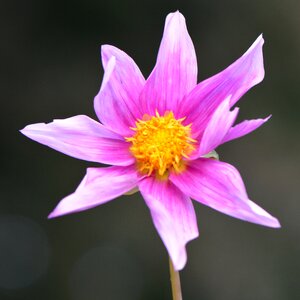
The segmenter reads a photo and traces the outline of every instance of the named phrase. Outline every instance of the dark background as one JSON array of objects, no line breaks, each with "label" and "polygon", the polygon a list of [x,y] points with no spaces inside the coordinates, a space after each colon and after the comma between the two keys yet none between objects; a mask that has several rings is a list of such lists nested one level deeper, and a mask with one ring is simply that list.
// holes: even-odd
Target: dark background
[{"label": "dark background", "polygon": [[282,229],[275,230],[230,218],[194,202],[198,218],[200,237],[188,245],[188,262],[181,274],[184,299],[265,300],[299,299],[299,252],[300,248],[299,235],[299,110],[300,92],[299,85],[300,63],[300,2],[295,0],[279,1],[242,0],[218,1],[214,0],[174,1],[94,0],[52,1],[34,0],[20,1],[0,1],[1,108],[0,271],[0,299],[102,300],[171,299],[166,251],[152,224],[148,210],[139,194],[129,197],[125,196],[102,206],[88,211],[47,221],[47,215],[65,195],[73,192],[85,173],[85,168],[93,164],[71,158],[31,141],[17,132],[27,124],[51,121],[55,118],[64,118],[79,114],[85,114],[94,118],[93,97],[98,91],[103,73],[100,61],[100,45],[106,43],[112,44],[124,50],[133,57],[146,77],[154,65],[166,15],[178,9],[184,14],[197,52],[199,68],[199,80],[203,80],[226,67],[241,55],[262,32],[266,41],[264,49],[266,76],[262,84],[252,89],[238,104],[241,108],[240,119],[264,117],[272,112],[273,118],[256,132],[244,138],[227,144],[218,149],[221,159],[231,163],[239,169],[246,183],[250,197],[281,221]]}]

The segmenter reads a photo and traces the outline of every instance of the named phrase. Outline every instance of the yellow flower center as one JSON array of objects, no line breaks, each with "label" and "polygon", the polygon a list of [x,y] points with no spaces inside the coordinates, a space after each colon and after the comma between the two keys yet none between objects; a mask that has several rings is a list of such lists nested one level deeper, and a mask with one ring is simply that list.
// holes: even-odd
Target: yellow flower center
[{"label": "yellow flower center", "polygon": [[135,128],[132,128],[136,133],[131,137],[126,138],[127,141],[132,143],[130,150],[136,159],[138,169],[141,173],[149,175],[155,172],[156,176],[163,178],[168,176],[169,171],[181,172],[184,168],[183,158],[188,158],[189,154],[195,149],[195,140],[190,137],[191,133],[191,124],[185,126],[181,123],[185,118],[176,120],[172,112],[166,112],[164,116],[160,116],[156,111],[156,115],[151,117],[147,115],[144,115],[143,120],[137,120]]}]

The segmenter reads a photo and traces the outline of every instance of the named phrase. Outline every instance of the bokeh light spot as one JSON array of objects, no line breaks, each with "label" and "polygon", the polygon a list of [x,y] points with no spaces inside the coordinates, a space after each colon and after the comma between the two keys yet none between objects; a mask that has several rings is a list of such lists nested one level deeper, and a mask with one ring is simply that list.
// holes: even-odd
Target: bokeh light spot
[{"label": "bokeh light spot", "polygon": [[76,263],[70,277],[70,292],[73,300],[80,300],[84,299],[95,300],[103,299],[118,300],[130,300],[141,299],[141,291],[143,283],[143,277],[138,265],[137,261],[122,249],[108,246],[103,246],[101,247],[93,248],[83,255]]},{"label": "bokeh light spot", "polygon": [[49,260],[49,245],[46,235],[40,226],[30,219],[24,217],[9,215],[0,215],[0,288],[9,290],[27,287],[36,282],[40,277],[46,273]]}]

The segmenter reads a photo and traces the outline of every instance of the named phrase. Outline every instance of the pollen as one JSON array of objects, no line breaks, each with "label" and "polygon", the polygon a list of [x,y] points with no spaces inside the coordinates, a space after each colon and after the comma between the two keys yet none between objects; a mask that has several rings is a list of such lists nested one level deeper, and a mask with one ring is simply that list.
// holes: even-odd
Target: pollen
[{"label": "pollen", "polygon": [[167,178],[170,171],[174,171],[178,173],[184,170],[184,158],[188,158],[189,156],[195,148],[196,140],[191,138],[191,124],[184,126],[182,123],[185,118],[175,119],[173,112],[167,112],[161,117],[157,111],[155,116],[144,115],[143,119],[136,122],[136,127],[132,128],[136,133],[131,137],[127,137],[126,141],[131,143],[130,151],[136,159],[138,171],[149,176],[153,173],[160,178]]}]

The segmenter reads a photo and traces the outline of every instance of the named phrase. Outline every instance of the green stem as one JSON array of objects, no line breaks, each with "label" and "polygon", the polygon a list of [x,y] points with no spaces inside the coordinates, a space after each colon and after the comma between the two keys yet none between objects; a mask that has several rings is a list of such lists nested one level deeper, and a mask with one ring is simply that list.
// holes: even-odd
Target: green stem
[{"label": "green stem", "polygon": [[169,258],[170,276],[172,290],[173,300],[182,300],[181,286],[179,272],[175,270],[172,262],[170,258]]}]

